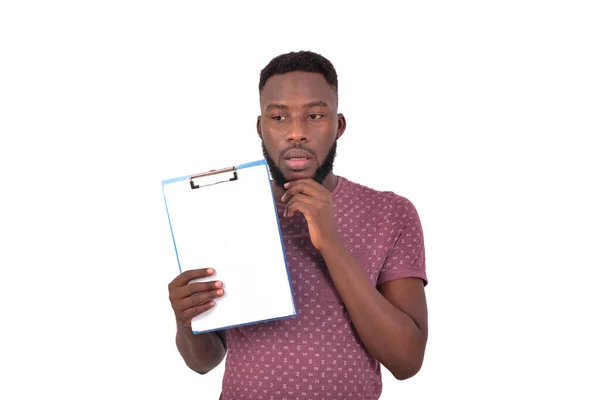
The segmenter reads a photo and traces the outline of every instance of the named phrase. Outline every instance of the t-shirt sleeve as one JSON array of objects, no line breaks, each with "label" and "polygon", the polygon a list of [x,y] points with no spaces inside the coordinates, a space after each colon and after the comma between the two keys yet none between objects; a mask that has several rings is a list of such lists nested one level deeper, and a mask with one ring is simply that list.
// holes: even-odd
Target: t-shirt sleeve
[{"label": "t-shirt sleeve", "polygon": [[421,278],[426,286],[428,282],[426,273],[425,258],[425,251],[423,233],[421,222],[415,206],[407,199],[397,195],[393,195],[388,204],[388,206],[383,214],[384,222],[393,228],[389,230],[393,233],[393,245],[388,252],[383,264],[383,266],[378,276],[377,285],[379,285],[392,280],[404,278]]}]

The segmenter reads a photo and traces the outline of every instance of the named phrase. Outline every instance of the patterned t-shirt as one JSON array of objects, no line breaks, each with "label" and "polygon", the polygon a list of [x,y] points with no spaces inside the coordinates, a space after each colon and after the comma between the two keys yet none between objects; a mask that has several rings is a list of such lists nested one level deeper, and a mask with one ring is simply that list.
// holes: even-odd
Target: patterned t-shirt
[{"label": "patterned t-shirt", "polygon": [[[298,212],[291,218],[283,218],[285,204],[278,202],[277,209],[298,313],[296,317],[231,329],[227,331],[227,354],[221,399],[226,400],[246,400],[356,399],[366,400],[379,398],[382,389],[380,365],[366,350],[353,327],[350,317],[334,285],[322,256],[312,245],[305,218]],[[340,177],[332,193],[333,203],[337,226],[346,246],[364,269],[374,286],[391,280],[410,277],[420,278],[427,284],[422,228],[416,209],[410,201],[391,192],[377,191]]]}]

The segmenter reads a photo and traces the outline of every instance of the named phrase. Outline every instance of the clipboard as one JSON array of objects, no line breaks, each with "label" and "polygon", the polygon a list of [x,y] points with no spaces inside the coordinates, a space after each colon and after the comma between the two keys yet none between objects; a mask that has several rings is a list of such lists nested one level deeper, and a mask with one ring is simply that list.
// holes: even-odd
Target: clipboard
[{"label": "clipboard", "polygon": [[214,299],[216,306],[192,319],[191,326],[193,333],[198,334],[297,316],[297,310],[266,159],[234,166],[161,181],[166,210],[180,273],[190,269],[213,268],[216,273],[210,277],[191,281],[196,282],[219,280],[223,282],[224,296]]}]

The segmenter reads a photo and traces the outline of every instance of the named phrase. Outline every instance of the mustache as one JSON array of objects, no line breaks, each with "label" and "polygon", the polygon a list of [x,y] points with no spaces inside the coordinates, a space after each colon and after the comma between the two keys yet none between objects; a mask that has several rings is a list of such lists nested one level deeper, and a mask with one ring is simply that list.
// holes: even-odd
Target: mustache
[{"label": "mustache", "polygon": [[292,150],[297,150],[297,149],[305,151],[309,153],[314,157],[316,158],[316,152],[312,149],[302,144],[296,144],[298,145],[293,145],[286,148],[280,152],[280,156],[283,156],[288,152]]}]

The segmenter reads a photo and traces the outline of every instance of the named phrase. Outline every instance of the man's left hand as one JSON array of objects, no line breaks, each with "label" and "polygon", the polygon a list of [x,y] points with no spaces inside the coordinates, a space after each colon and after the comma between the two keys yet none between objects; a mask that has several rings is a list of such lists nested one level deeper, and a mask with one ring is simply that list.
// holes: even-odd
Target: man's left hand
[{"label": "man's left hand", "polygon": [[314,247],[321,252],[326,248],[340,242],[340,240],[334,215],[331,193],[325,188],[312,179],[299,179],[285,184],[286,191],[281,200],[282,202],[287,203],[284,213],[284,217],[291,217],[297,212],[302,213],[307,220],[311,241]]}]

